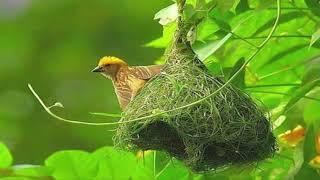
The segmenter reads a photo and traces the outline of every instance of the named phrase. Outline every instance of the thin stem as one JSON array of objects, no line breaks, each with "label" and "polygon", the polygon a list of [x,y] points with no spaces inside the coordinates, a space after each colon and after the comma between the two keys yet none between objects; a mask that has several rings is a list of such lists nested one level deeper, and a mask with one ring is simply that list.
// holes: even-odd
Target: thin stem
[{"label": "thin stem", "polygon": [[295,84],[270,84],[258,85],[250,86],[246,86],[245,89],[261,88],[270,87],[293,87],[300,86],[302,85],[297,83]]},{"label": "thin stem", "polygon": [[158,179],[161,174],[167,169],[172,162],[173,161],[169,160],[165,167],[155,176],[155,179]]},{"label": "thin stem", "polygon": [[[311,35],[274,35],[272,36],[270,37],[272,38],[311,38]],[[249,37],[235,38],[232,39],[240,39],[242,40],[245,39],[245,40],[252,39],[264,39],[268,37],[266,36],[257,36],[255,37]]]},{"label": "thin stem", "polygon": [[295,66],[290,66],[292,67],[286,67],[288,68],[281,69],[277,71],[275,71],[271,73],[264,76],[258,77],[259,79],[260,80],[270,77],[274,75],[279,74],[281,73],[295,68]]},{"label": "thin stem", "polygon": [[[287,96],[291,96],[291,94],[279,92],[267,91],[252,90],[248,90],[252,93],[259,93],[270,94],[283,95]],[[303,98],[316,101],[319,102],[320,102],[320,99],[308,96],[303,96]]]},{"label": "thin stem", "polygon": [[153,156],[154,156],[153,161],[153,171],[155,179],[156,179],[156,151],[154,151]]},{"label": "thin stem", "polygon": [[259,47],[249,41],[245,38],[243,38],[236,34],[232,32],[229,33],[233,33],[231,34],[233,35],[237,38],[232,38],[234,39],[238,39],[242,40],[248,44],[256,48],[256,49]]},{"label": "thin stem", "polygon": [[28,86],[30,90],[42,106],[48,114],[57,119],[68,123],[78,124],[85,125],[101,126],[108,125],[113,125],[122,124],[124,123],[137,121],[139,120],[131,120],[119,122],[105,123],[93,123],[78,121],[66,119],[59,116],[53,113],[48,106],[46,106],[39,96],[35,91],[31,85],[32,84],[28,84]]}]

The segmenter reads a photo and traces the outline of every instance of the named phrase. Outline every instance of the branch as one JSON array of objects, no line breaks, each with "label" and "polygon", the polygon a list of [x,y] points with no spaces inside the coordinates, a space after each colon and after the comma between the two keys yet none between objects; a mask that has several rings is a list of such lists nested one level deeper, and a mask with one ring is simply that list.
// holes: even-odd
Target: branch
[{"label": "branch", "polygon": [[57,119],[64,122],[75,124],[87,125],[98,126],[115,125],[122,124],[130,122],[138,121],[140,120],[131,120],[119,122],[105,123],[94,123],[79,121],[66,119],[59,116],[53,113],[50,109],[51,108],[45,105],[45,104],[39,96],[35,91],[31,85],[32,84],[28,84],[29,89],[39,102],[47,113],[56,119]]}]

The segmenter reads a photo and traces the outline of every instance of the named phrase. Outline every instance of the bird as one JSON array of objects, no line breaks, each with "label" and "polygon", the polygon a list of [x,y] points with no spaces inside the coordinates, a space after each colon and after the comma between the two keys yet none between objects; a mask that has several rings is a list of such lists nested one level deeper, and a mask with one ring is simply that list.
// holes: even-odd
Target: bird
[{"label": "bird", "polygon": [[112,56],[105,56],[99,60],[98,66],[93,69],[92,72],[100,73],[101,74],[112,81],[118,100],[121,109],[124,110],[127,106],[139,92],[144,85],[152,78],[161,72],[164,66],[165,65],[160,65],[138,66],[130,66],[123,60],[119,58]]}]

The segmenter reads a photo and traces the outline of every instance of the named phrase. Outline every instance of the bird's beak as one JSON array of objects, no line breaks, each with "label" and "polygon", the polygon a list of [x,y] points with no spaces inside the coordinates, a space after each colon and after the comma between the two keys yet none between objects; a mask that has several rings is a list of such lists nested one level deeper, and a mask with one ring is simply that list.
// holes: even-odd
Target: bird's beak
[{"label": "bird's beak", "polygon": [[93,72],[103,72],[103,68],[99,66],[98,66],[91,71]]}]

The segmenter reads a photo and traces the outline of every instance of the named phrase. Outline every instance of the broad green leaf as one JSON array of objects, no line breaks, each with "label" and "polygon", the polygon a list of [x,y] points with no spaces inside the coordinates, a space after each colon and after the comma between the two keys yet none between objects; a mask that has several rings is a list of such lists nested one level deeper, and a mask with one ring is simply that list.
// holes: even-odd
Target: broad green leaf
[{"label": "broad green leaf", "polygon": [[50,179],[49,177],[51,176],[52,172],[53,172],[51,168],[43,166],[25,165],[18,165],[13,167],[14,173],[20,176],[29,176],[39,177],[39,179]]},{"label": "broad green leaf", "polygon": [[5,145],[6,144],[4,144],[0,142],[0,168],[5,168],[9,167],[12,163],[13,159],[8,149]]},{"label": "broad green leaf", "polygon": [[285,112],[286,112],[291,108],[301,99],[314,88],[320,83],[320,79],[315,79],[317,80],[314,80],[303,85],[298,89],[296,90],[292,96],[292,97],[288,103],[285,108]]},{"label": "broad green leaf", "polygon": [[[319,114],[320,107],[320,103],[319,101],[315,101],[309,100],[307,102],[306,100],[304,104],[305,108],[303,113],[304,121],[307,125],[320,121],[320,112]],[[310,96],[315,97],[320,97],[320,91],[319,87],[317,88],[315,88],[315,92],[310,93]]]},{"label": "broad green leaf", "polygon": [[302,48],[307,47],[307,44],[299,44],[295,45],[291,47],[287,47],[285,50],[278,53],[273,56],[270,57],[270,58],[262,67],[266,65],[268,65],[274,63],[276,61],[280,60],[285,56],[292,54],[292,53],[302,49]]},{"label": "broad green leaf", "polygon": [[197,3],[197,1],[200,1],[198,0],[186,0],[186,4],[189,4],[193,6],[194,7],[196,7]]},{"label": "broad green leaf", "polygon": [[206,59],[214,53],[222,46],[223,46],[232,35],[231,33],[228,33],[225,37],[220,40],[209,41],[205,43],[194,43],[193,48],[199,59],[202,61],[206,60]]},{"label": "broad green leaf", "polygon": [[172,40],[174,33],[176,29],[176,24],[174,23],[172,23],[165,26],[163,26],[163,36],[146,44],[145,46],[148,47],[161,48],[165,48],[169,45]]},{"label": "broad green leaf", "polygon": [[53,170],[52,176],[57,179],[79,179],[93,178],[97,177],[97,176],[99,172],[99,164],[97,160],[92,158],[91,158],[89,153],[82,151],[74,150],[71,150],[67,151],[63,151],[57,152],[52,155],[46,159],[45,164],[45,165]]},{"label": "broad green leaf", "polygon": [[250,10],[250,9],[249,5],[248,0],[240,0],[235,9],[236,14],[239,14],[244,12]]},{"label": "broad green leaf", "polygon": [[117,150],[112,147],[103,147],[93,152],[91,156],[93,160],[98,161],[98,172],[96,178],[99,179],[104,179],[108,178],[117,179],[137,179],[135,180],[144,179],[153,179],[153,174],[150,170],[143,166],[143,163],[139,162],[137,158],[135,157],[133,153],[121,151]]},{"label": "broad green leaf", "polygon": [[223,1],[217,1],[218,6],[217,6],[223,13],[231,9],[232,7],[234,11],[236,7],[239,2],[239,0],[225,0]]},{"label": "broad green leaf", "polygon": [[313,13],[318,16],[320,16],[320,5],[318,0],[304,0],[306,4],[311,11]]},{"label": "broad green leaf", "polygon": [[[295,21],[300,18],[304,18],[306,13],[298,11],[292,11],[294,12],[290,12],[281,14],[279,23],[278,27],[279,26],[282,24],[283,24],[287,23],[291,21]],[[262,33],[263,32],[267,32],[265,31],[270,30],[274,23],[276,18],[274,12],[273,18],[268,21],[260,27],[258,28],[257,26],[255,33],[251,35],[254,36],[256,36]]]},{"label": "broad green leaf", "polygon": [[[232,84],[241,89],[243,89],[245,86],[245,70],[244,68],[232,82]],[[227,80],[231,78],[243,65],[245,63],[245,59],[244,58],[240,58],[228,74],[226,78]]]},{"label": "broad green leaf", "polygon": [[168,162],[167,165],[164,166],[162,170],[159,171],[156,175],[156,179],[161,180],[165,180],[170,179],[173,177],[175,177],[175,179],[187,180],[191,178],[192,176],[189,171],[184,164],[179,161],[175,160],[172,160]]},{"label": "broad green leaf", "polygon": [[315,33],[313,33],[311,38],[309,47],[311,47],[314,43],[320,39],[320,28],[318,29],[317,30]]},{"label": "broad green leaf", "polygon": [[173,22],[177,19],[178,15],[178,10],[176,2],[175,4],[173,4],[161,10],[157,13],[156,13],[154,18],[155,20],[159,19],[159,23],[162,25],[167,25]]},{"label": "broad green leaf", "polygon": [[305,83],[315,80],[319,78],[320,78],[320,56],[316,56],[316,57],[309,59],[305,64],[305,72],[302,79],[302,82]]},{"label": "broad green leaf", "polygon": [[274,0],[258,0],[258,4],[256,8],[258,10],[262,10],[267,8],[276,3],[276,1]]},{"label": "broad green leaf", "polygon": [[197,27],[197,36],[196,36],[198,41],[204,41],[210,36],[219,30],[220,28],[218,24],[216,22],[209,18],[205,18]]}]

